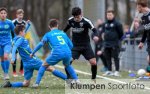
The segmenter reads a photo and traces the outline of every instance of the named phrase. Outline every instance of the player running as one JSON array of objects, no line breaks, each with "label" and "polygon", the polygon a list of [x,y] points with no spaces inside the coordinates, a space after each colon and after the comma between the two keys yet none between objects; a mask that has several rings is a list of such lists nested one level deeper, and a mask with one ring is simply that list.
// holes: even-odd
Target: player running
[{"label": "player running", "polygon": [[[16,35],[17,35],[14,39],[14,45],[12,51],[12,57],[11,62],[13,65],[16,58],[16,51],[17,49],[19,53],[23,62],[24,72],[24,80],[25,78],[24,82],[15,82],[9,83],[11,82],[7,81],[1,86],[4,87],[28,87],[30,83],[31,77],[32,79],[33,72],[34,70],[38,70],[42,65],[42,61],[38,58],[35,56],[34,55],[31,59],[30,55],[32,51],[31,50],[29,46],[29,41],[28,43],[27,39],[24,38],[25,34],[24,29],[26,28],[22,25],[20,26],[16,26],[15,31]],[[47,70],[52,72],[52,74],[60,78],[65,79],[67,78],[66,75],[57,70],[53,69],[55,68],[49,67],[44,68],[47,69]]]},{"label": "player running", "polygon": [[[47,67],[55,65],[61,61],[63,61],[63,65],[64,65],[66,69],[69,73],[74,81],[77,81],[78,78],[75,72],[73,67],[70,65],[71,57],[72,59],[71,50],[73,46],[72,42],[70,40],[64,32],[59,30],[58,27],[58,21],[55,19],[51,19],[49,23],[49,27],[51,31],[50,31],[43,36],[45,37],[43,37],[41,42],[37,45],[31,55],[32,56],[46,43],[48,43],[50,48],[52,48],[51,52],[47,58],[46,59],[44,63],[40,68],[38,72],[38,76],[37,76],[35,84],[34,83],[33,87],[38,87],[43,76],[45,71],[47,68]],[[65,81],[67,78],[67,76],[66,75],[61,73],[62,79],[63,77]],[[60,74],[59,71],[58,74]]]},{"label": "player running", "polygon": [[[97,33],[96,27],[95,29],[91,21],[88,19],[82,16],[82,13],[80,8],[78,7],[74,7],[72,10],[72,16],[74,17],[70,17],[68,20],[68,23],[65,29],[64,30],[66,33],[68,29],[72,28],[72,41],[74,46],[72,50],[72,54],[73,60],[78,59],[81,54],[85,57],[85,59],[89,61],[91,65],[92,77],[92,79],[95,79],[96,77],[97,72],[97,68],[96,59],[94,53],[90,44],[90,40],[88,32],[90,28],[95,34],[93,35],[97,35],[96,32]],[[94,36],[93,39],[93,40],[98,41],[98,37],[96,36]],[[66,70],[66,72],[68,76],[69,77],[68,73],[67,72]]]},{"label": "player running", "polygon": [[9,63],[9,59],[8,59],[10,51],[11,51],[12,42],[11,40],[12,38],[11,31],[14,37],[14,25],[11,20],[10,20],[6,18],[7,16],[7,9],[3,7],[1,8],[0,9],[0,53],[1,63],[2,69],[4,73],[4,79],[7,80],[9,79],[9,74],[8,76],[10,61]]},{"label": "player running", "polygon": [[[147,47],[148,57],[150,57],[150,9],[148,7],[148,0],[137,0],[137,11],[138,9],[139,13],[143,13],[143,17],[142,15],[141,20],[142,22],[141,23],[144,28],[143,32],[144,30],[144,33],[141,40],[140,44],[137,46],[141,49],[142,49],[144,45],[145,40],[147,39]],[[148,58],[149,61],[148,62],[150,67],[150,61]]]}]

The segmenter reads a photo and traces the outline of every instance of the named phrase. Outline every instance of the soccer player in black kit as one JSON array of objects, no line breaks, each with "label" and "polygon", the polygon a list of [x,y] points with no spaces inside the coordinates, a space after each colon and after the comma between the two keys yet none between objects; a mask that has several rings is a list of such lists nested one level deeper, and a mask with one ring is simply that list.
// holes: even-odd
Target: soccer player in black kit
[{"label": "soccer player in black kit", "polygon": [[90,44],[90,38],[88,33],[90,28],[95,34],[95,37],[94,35],[93,40],[98,41],[99,38],[96,35],[97,31],[94,27],[91,21],[88,19],[82,16],[82,13],[80,8],[78,7],[74,7],[72,10],[72,16],[74,17],[70,17],[68,20],[68,22],[66,28],[65,27],[64,31],[67,32],[67,30],[71,28],[72,30],[72,41],[74,46],[72,50],[72,54],[73,60],[78,59],[81,54],[85,57],[85,59],[89,61],[91,65],[92,78],[90,79],[96,79],[97,70],[97,66],[95,57],[94,53]]},{"label": "soccer player in black kit", "polygon": [[[149,58],[150,56],[150,9],[148,7],[148,0],[137,0],[137,11],[138,9],[139,13],[143,13],[143,16],[141,18],[141,24],[143,25],[144,29],[144,33],[141,40],[140,44],[138,45],[139,49],[142,49],[144,45],[145,40],[147,39],[147,50]],[[150,66],[150,61],[148,61],[148,62]]]}]

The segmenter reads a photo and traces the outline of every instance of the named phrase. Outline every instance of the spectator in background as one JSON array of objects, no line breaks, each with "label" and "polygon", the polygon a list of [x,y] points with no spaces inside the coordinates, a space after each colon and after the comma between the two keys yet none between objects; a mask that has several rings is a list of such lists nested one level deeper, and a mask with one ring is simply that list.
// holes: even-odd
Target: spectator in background
[{"label": "spectator in background", "polygon": [[[116,76],[120,76],[119,69],[120,68],[119,61],[120,44],[120,41],[123,35],[123,31],[122,24],[115,19],[114,10],[110,9],[108,11],[107,9],[106,15],[106,19],[107,19],[103,26],[103,31],[102,29],[104,36],[104,52],[108,67],[108,72],[107,70],[105,74],[102,75],[106,76],[110,76],[112,75]],[[113,74],[112,69],[112,58],[114,58],[115,67],[115,71]]]},{"label": "spectator in background", "polygon": [[[95,52],[96,62],[98,62],[99,58],[100,58],[104,66],[101,70],[103,72],[107,71],[108,70],[107,65],[107,63],[103,53],[103,44],[102,33],[102,29],[103,21],[100,19],[98,19],[96,23],[96,26],[95,26],[98,32],[99,41],[94,41],[95,45]],[[92,33],[92,40],[94,36]]]}]

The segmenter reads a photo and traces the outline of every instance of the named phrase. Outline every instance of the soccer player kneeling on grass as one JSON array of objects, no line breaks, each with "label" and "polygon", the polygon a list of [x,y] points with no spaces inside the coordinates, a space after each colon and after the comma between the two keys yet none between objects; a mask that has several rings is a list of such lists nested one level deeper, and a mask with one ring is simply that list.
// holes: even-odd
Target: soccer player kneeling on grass
[{"label": "soccer player kneeling on grass", "polygon": [[[42,61],[38,58],[36,56],[30,57],[31,52],[32,52],[28,42],[27,39],[24,38],[25,34],[24,30],[25,28],[25,26],[23,25],[19,25],[21,26],[16,26],[15,31],[16,35],[17,35],[14,39],[14,45],[12,51],[12,55],[11,64],[14,64],[14,62],[16,58],[16,51],[17,49],[19,53],[23,62],[24,72],[24,80],[25,78],[24,82],[15,82],[9,83],[11,82],[7,81],[1,86],[4,87],[28,87],[30,83],[30,81],[33,75],[33,71],[35,70],[39,70],[39,69],[42,65]],[[49,67],[44,68],[48,70],[46,71],[51,71],[54,75],[60,78],[65,79],[67,78],[66,75],[65,75],[59,71],[54,69],[55,68]]]},{"label": "soccer player kneeling on grass", "polygon": [[[74,70],[74,69],[70,63],[72,57],[71,52],[72,47],[73,49],[73,45],[72,43],[66,34],[62,31],[58,29],[58,21],[55,19],[51,19],[49,23],[49,27],[51,31],[50,31],[44,35],[43,39],[42,40],[36,47],[31,55],[32,56],[46,43],[48,43],[51,48],[52,48],[51,52],[47,58],[46,59],[44,63],[40,68],[38,72],[38,73],[35,84],[34,83],[33,87],[38,87],[43,76],[45,71],[48,68],[46,67],[52,66],[57,64],[58,62],[63,61],[63,64],[70,75],[75,82],[78,81],[78,78]],[[62,78],[64,78],[64,80],[68,79],[66,75],[61,73],[61,74]],[[60,72],[59,72],[56,71],[58,70],[53,70],[53,72],[56,72],[58,73],[56,74],[60,74]]]}]

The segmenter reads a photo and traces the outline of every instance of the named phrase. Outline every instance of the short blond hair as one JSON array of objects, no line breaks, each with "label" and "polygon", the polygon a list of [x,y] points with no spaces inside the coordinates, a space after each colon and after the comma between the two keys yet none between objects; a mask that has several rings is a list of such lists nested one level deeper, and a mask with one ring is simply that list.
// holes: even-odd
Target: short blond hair
[{"label": "short blond hair", "polygon": [[18,9],[16,13],[19,14],[24,14],[24,10],[22,9]]}]

